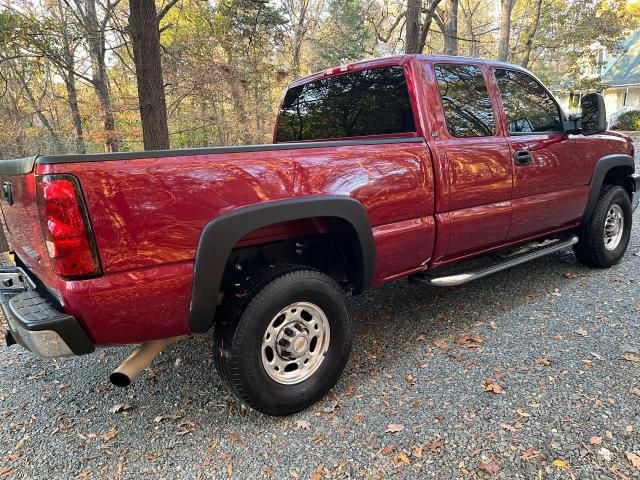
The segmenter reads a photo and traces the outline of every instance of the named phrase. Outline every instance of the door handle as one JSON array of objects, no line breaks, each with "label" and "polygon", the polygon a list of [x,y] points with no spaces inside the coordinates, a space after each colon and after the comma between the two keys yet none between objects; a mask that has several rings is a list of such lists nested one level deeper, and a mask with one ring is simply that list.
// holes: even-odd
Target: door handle
[{"label": "door handle", "polygon": [[530,152],[527,150],[521,150],[514,153],[514,160],[515,164],[521,166],[525,166],[530,164],[532,160],[532,156]]}]

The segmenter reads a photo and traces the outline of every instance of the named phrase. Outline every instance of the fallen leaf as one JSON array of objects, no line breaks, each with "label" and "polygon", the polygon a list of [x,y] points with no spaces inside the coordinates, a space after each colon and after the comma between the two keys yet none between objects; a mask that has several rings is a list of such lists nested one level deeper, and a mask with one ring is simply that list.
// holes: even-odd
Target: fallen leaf
[{"label": "fallen leaf", "polygon": [[504,423],[500,423],[500,425],[502,428],[511,432],[515,432],[516,430],[516,428],[508,424]]},{"label": "fallen leaf", "polygon": [[455,342],[456,344],[465,348],[472,349],[479,348],[483,342],[482,338],[480,336],[467,334],[457,338]]},{"label": "fallen leaf", "polygon": [[598,445],[602,444],[603,440],[603,438],[602,437],[594,436],[592,438],[591,436],[590,443],[593,445]]},{"label": "fallen leaf", "polygon": [[501,470],[501,466],[495,462],[491,461],[481,461],[479,466],[480,470],[483,470],[492,475],[497,475]]},{"label": "fallen leaf", "polygon": [[311,425],[309,421],[302,419],[300,419],[295,421],[295,423],[298,428],[306,430],[309,430]]},{"label": "fallen leaf", "polygon": [[575,333],[582,336],[587,336],[589,335],[587,331],[583,328],[579,328],[574,331],[574,333]]},{"label": "fallen leaf", "polygon": [[635,387],[631,387],[629,391],[630,394],[635,395],[640,397],[640,388]]},{"label": "fallen leaf", "polygon": [[117,413],[129,411],[133,409],[132,405],[126,404],[116,404],[110,409],[110,413],[114,414]]},{"label": "fallen leaf", "polygon": [[176,435],[181,436],[183,436],[194,431],[195,430],[197,425],[193,422],[189,421],[183,421],[178,425],[178,429],[179,429],[176,433]]},{"label": "fallen leaf", "polygon": [[567,272],[563,274],[564,279],[565,278],[570,279],[578,278],[578,275],[572,272]]},{"label": "fallen leaf", "polygon": [[323,466],[325,465],[319,465],[313,474],[311,478],[311,480],[321,480],[323,474],[324,475],[328,475],[331,473]]},{"label": "fallen leaf", "polygon": [[628,361],[636,363],[640,363],[640,355],[630,352],[625,352],[623,356],[624,359]]},{"label": "fallen leaf", "polygon": [[538,453],[534,448],[530,448],[524,451],[521,457],[521,458],[527,461],[528,461],[537,457],[538,457]]},{"label": "fallen leaf", "polygon": [[400,432],[404,430],[405,426],[401,424],[389,424],[387,428],[384,433],[395,433]]},{"label": "fallen leaf", "polygon": [[410,373],[409,373],[405,375],[405,379],[410,385],[414,385],[415,384],[415,380],[414,376]]},{"label": "fallen leaf", "polygon": [[386,456],[387,456],[393,453],[396,449],[397,448],[396,445],[390,444],[388,445],[386,445],[381,451],[382,454]]},{"label": "fallen leaf", "polygon": [[498,394],[502,393],[503,391],[502,387],[492,378],[490,378],[485,381],[484,388],[484,390],[491,393]]},{"label": "fallen leaf", "polygon": [[438,439],[434,440],[428,444],[427,443],[427,448],[432,452],[436,452],[437,450],[445,448],[444,447],[445,443],[443,439]]},{"label": "fallen leaf", "polygon": [[433,342],[434,346],[439,349],[445,351],[443,352],[448,352],[451,348],[447,340],[437,340]]},{"label": "fallen leaf", "polygon": [[554,466],[560,469],[564,469],[568,467],[568,462],[564,460],[559,459],[555,459],[552,463]]},{"label": "fallen leaf", "polygon": [[269,478],[273,478],[274,474],[274,472],[270,467],[264,466],[261,469],[262,472]]},{"label": "fallen leaf", "polygon": [[114,426],[107,432],[101,435],[100,437],[102,441],[106,443],[114,438],[118,435],[118,431],[116,427]]},{"label": "fallen leaf", "polygon": [[15,472],[16,469],[14,467],[10,467],[0,471],[0,477],[7,477],[11,475]]},{"label": "fallen leaf", "polygon": [[174,415],[159,415],[154,418],[154,423],[159,423],[165,420],[176,420],[182,417],[184,412],[181,409],[181,411]]},{"label": "fallen leaf", "polygon": [[417,458],[421,458],[422,457],[423,447],[419,446],[415,446],[413,449],[413,456]]},{"label": "fallen leaf", "polygon": [[399,452],[394,458],[392,462],[393,462],[394,466],[398,467],[404,465],[410,465],[410,461],[409,458],[405,452]]},{"label": "fallen leaf", "polygon": [[626,456],[628,460],[632,465],[634,467],[639,470],[640,470],[640,458],[637,454],[630,452],[626,452]]},{"label": "fallen leaf", "polygon": [[19,450],[23,448],[26,441],[28,437],[26,436],[24,436],[16,445],[14,449],[15,451]]},{"label": "fallen leaf", "polygon": [[365,417],[365,415],[361,413],[356,413],[352,418],[354,422],[358,423],[362,423]]},{"label": "fallen leaf", "polygon": [[536,364],[544,366],[549,366],[551,363],[551,361],[547,359],[543,358],[541,359],[537,359],[535,362]]},{"label": "fallen leaf", "polygon": [[233,475],[233,467],[231,463],[227,464],[227,473],[228,477],[232,477]]}]

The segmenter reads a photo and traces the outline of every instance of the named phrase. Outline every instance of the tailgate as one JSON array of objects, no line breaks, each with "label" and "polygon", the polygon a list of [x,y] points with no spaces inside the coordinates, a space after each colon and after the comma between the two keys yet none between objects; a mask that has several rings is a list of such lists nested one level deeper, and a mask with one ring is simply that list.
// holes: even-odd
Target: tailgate
[{"label": "tailgate", "polygon": [[37,273],[49,268],[49,259],[40,226],[36,193],[36,186],[34,168],[36,157],[29,157],[21,159],[0,161],[0,180],[2,187],[0,204],[2,211],[0,219],[11,250],[31,269]]}]

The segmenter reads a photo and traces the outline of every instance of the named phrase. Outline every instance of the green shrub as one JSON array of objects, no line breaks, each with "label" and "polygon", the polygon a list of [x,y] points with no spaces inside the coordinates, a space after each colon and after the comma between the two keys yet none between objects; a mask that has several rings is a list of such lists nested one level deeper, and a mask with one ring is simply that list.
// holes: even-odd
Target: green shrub
[{"label": "green shrub", "polygon": [[615,126],[621,130],[632,131],[640,131],[640,110],[639,110],[622,113],[618,118]]}]

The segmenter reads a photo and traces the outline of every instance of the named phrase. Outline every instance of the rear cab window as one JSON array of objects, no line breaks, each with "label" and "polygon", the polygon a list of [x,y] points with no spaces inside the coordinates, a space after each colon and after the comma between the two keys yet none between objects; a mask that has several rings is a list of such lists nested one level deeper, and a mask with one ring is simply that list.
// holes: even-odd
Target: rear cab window
[{"label": "rear cab window", "polygon": [[287,91],[280,110],[277,129],[277,142],[286,142],[415,133],[416,129],[404,68],[400,66],[389,66],[331,76],[293,87]]},{"label": "rear cab window", "polygon": [[458,138],[495,136],[496,131],[496,123],[492,104],[483,73],[478,67],[470,64],[440,63],[433,66],[442,104],[447,129],[451,135]]}]

